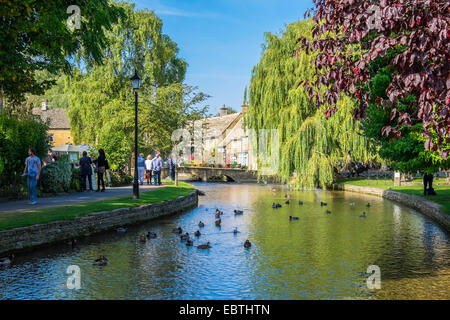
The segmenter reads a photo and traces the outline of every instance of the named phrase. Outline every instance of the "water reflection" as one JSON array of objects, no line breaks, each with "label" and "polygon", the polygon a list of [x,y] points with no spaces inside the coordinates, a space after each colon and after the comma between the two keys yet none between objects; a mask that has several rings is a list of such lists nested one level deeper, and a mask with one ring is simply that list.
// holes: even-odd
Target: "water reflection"
[{"label": "water reflection", "polygon": [[[200,207],[183,214],[164,218],[131,228],[124,234],[112,232],[83,239],[75,249],[62,245],[18,258],[12,266],[0,270],[0,298],[5,299],[281,299],[414,298],[450,298],[448,289],[450,282],[449,275],[450,239],[437,226],[417,213],[394,203],[374,197],[349,193],[316,191],[304,192],[289,192],[292,196],[289,205],[285,204],[287,192],[279,187],[275,193],[270,186],[223,184],[197,184],[207,195],[200,198]],[[195,244],[211,242],[212,249],[204,250],[186,246],[170,231],[178,225],[193,235],[200,220],[206,224]],[[378,265],[381,269],[381,290],[372,292],[365,288],[368,265]],[[77,291],[66,289],[67,276],[66,270],[69,265],[80,265],[82,289]],[[102,253],[111,261],[109,265],[102,268],[93,266],[91,262]],[[139,242],[139,234],[153,230],[159,237],[143,244]],[[225,213],[222,217],[222,229],[214,225],[214,208],[221,208]],[[234,216],[233,209],[244,209],[244,216]],[[251,249],[245,249],[242,244],[248,238],[252,243]],[[272,202],[283,204],[281,209],[272,210]],[[300,217],[298,221],[289,221],[289,215]],[[368,214],[366,219],[358,217],[364,210]],[[327,202],[328,206],[320,207],[320,201]],[[236,226],[240,232],[235,235],[232,231]],[[367,201],[371,203],[370,209],[365,206]]]}]

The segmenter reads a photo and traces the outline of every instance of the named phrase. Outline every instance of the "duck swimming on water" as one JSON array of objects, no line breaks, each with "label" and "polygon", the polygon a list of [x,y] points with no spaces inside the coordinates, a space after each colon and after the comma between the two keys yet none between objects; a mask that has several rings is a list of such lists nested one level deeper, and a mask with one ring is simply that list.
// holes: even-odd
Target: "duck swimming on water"
[{"label": "duck swimming on water", "polygon": [[362,214],[358,217],[362,218],[366,218],[366,214],[364,211],[363,214]]},{"label": "duck swimming on water", "polygon": [[210,243],[211,242],[206,242],[208,243],[197,246],[198,249],[207,249],[211,248]]},{"label": "duck swimming on water", "polygon": [[201,220],[198,225],[200,228],[204,227],[205,226],[203,222]]},{"label": "duck swimming on water", "polygon": [[299,220],[299,217],[294,217],[296,216],[292,217],[294,216],[289,216],[289,219],[290,221],[295,220]]},{"label": "duck swimming on water", "polygon": [[190,239],[189,233],[185,233],[185,234],[180,236],[181,241],[186,241]]},{"label": "duck swimming on water", "polygon": [[199,237],[201,234],[199,230],[198,230],[193,234],[197,237]]},{"label": "duck swimming on water", "polygon": [[298,202],[299,205],[303,205],[303,202],[301,201]]},{"label": "duck swimming on water", "polygon": [[152,239],[153,239],[157,238],[157,234],[154,232],[148,232],[147,234],[147,238]]},{"label": "duck swimming on water", "polygon": [[327,203],[325,202],[320,202],[321,206],[327,206]]},{"label": "duck swimming on water", "polygon": [[108,260],[105,256],[101,255],[95,260],[94,260],[93,264],[97,266],[104,266],[108,264]]},{"label": "duck swimming on water", "polygon": [[247,239],[244,243],[244,247],[246,248],[250,248],[251,246],[251,242]]},{"label": "duck swimming on water", "polygon": [[243,213],[243,211],[241,210],[234,210],[235,215],[242,215]]},{"label": "duck swimming on water", "polygon": [[14,255],[12,253],[9,257],[5,257],[0,259],[0,266],[7,266],[11,264],[14,259]]},{"label": "duck swimming on water", "polygon": [[174,228],[172,231],[173,233],[180,234],[183,232],[181,227],[177,227],[179,228]]}]

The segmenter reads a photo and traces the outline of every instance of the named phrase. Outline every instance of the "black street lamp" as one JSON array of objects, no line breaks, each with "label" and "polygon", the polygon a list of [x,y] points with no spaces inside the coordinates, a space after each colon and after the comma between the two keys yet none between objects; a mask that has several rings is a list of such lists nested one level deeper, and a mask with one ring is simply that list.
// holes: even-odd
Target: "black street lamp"
[{"label": "black street lamp", "polygon": [[135,73],[133,77],[130,78],[135,97],[135,144],[134,153],[135,163],[134,170],[133,193],[133,199],[139,199],[139,192],[138,169],[138,91],[142,83],[142,79],[138,76],[136,68]]}]

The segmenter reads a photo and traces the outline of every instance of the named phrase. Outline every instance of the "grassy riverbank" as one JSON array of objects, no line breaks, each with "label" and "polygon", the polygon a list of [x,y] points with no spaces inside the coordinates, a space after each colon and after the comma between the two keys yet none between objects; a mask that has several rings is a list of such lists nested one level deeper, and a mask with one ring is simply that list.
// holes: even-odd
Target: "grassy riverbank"
[{"label": "grassy riverbank", "polygon": [[181,196],[185,196],[195,189],[192,185],[180,181],[178,188],[173,184],[167,186],[156,190],[144,192],[140,193],[140,199],[134,200],[131,195],[95,201],[63,206],[58,206],[45,208],[34,210],[5,213],[0,215],[0,230],[4,230],[14,228],[27,226],[54,221],[70,219],[90,213],[104,211],[109,211],[120,208],[135,207],[143,205],[155,203],[168,200],[174,200]]},{"label": "grassy riverbank", "polygon": [[386,190],[390,186],[392,190],[408,194],[419,196],[424,198],[430,201],[436,202],[442,206],[444,212],[450,215],[450,185],[432,185],[438,195],[434,196],[423,196],[423,185],[417,186],[406,186],[394,187],[392,180],[373,180],[354,178],[350,179],[341,180],[336,183],[341,184],[347,184],[359,186],[363,186],[378,188]]}]

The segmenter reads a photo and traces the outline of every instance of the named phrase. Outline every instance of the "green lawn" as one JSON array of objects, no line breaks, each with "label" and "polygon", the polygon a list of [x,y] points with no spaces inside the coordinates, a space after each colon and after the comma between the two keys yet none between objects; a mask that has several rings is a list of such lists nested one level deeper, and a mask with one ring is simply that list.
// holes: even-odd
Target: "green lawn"
[{"label": "green lawn", "polygon": [[[423,185],[419,186],[406,186],[394,187],[393,180],[380,180],[370,179],[372,180],[365,179],[355,178],[353,179],[347,179],[338,181],[338,184],[348,184],[360,186],[365,186],[374,187],[382,189],[388,189],[390,186],[392,190],[408,194],[417,195],[439,204],[442,205],[444,212],[450,215],[450,185],[432,185],[438,195],[434,196],[423,196]],[[445,180],[441,181],[445,183]]]},{"label": "green lawn", "polygon": [[144,192],[140,194],[140,199],[134,200],[131,195],[127,196],[114,198],[71,205],[45,208],[36,210],[23,211],[0,214],[0,230],[3,230],[60,220],[71,219],[75,217],[85,215],[92,212],[109,211],[120,208],[132,207],[164,201],[176,199],[180,196],[185,196],[195,189],[192,185],[183,182],[179,182],[179,186],[175,188],[174,184],[152,191]]}]

